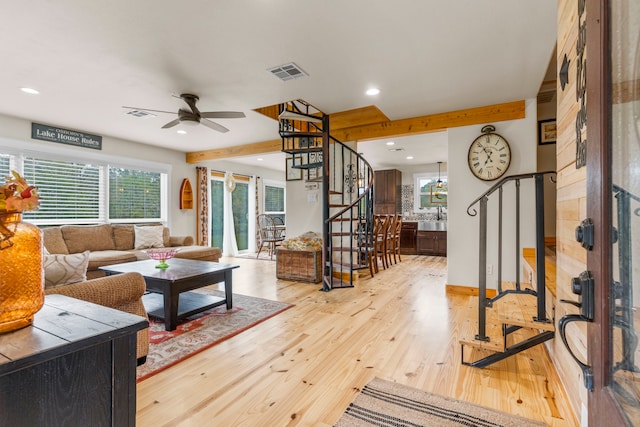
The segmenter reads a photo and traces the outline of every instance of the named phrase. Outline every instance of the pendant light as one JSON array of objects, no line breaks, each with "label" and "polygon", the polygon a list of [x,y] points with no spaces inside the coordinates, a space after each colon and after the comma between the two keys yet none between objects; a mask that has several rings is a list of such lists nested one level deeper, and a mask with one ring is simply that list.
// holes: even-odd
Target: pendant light
[{"label": "pendant light", "polygon": [[443,188],[443,181],[442,181],[440,176],[441,170],[441,161],[438,161],[438,179],[436,184],[436,188]]}]

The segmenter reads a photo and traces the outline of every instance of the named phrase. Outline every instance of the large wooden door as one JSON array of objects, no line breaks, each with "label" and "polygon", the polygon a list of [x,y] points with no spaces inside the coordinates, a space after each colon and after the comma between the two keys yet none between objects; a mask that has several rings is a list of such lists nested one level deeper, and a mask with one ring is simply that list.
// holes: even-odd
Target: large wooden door
[{"label": "large wooden door", "polygon": [[592,272],[595,286],[595,319],[588,335],[589,358],[594,375],[593,392],[589,394],[589,426],[640,426],[640,353],[638,349],[638,335],[640,331],[640,30],[640,0],[623,0],[593,1],[587,0],[587,48],[588,52],[587,97],[587,215],[593,220],[595,235],[593,250],[587,254],[588,269]]}]

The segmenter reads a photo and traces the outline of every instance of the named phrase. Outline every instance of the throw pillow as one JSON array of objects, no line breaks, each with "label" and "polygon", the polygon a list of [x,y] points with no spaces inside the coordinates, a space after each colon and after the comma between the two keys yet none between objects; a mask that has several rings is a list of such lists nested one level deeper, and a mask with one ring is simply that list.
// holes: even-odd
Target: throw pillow
[{"label": "throw pillow", "polygon": [[89,259],[89,251],[73,254],[53,254],[45,255],[44,265],[45,279],[45,289],[77,282],[85,281]]},{"label": "throw pillow", "polygon": [[135,239],[135,243],[134,248],[138,249],[155,248],[164,247],[163,238],[163,233],[164,227],[161,225],[157,226],[134,226]]}]

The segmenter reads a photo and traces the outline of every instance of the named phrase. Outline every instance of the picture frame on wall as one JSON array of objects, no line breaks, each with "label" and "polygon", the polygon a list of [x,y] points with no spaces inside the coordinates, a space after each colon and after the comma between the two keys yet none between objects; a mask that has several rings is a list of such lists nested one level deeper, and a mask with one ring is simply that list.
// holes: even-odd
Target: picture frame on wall
[{"label": "picture frame on wall", "polygon": [[293,165],[293,159],[294,158],[290,157],[286,159],[286,181],[293,181],[302,180],[302,178],[303,172],[301,168],[294,168]]},{"label": "picture frame on wall", "polygon": [[538,121],[538,135],[539,145],[554,144],[556,143],[557,136],[556,119],[551,119],[547,120]]}]

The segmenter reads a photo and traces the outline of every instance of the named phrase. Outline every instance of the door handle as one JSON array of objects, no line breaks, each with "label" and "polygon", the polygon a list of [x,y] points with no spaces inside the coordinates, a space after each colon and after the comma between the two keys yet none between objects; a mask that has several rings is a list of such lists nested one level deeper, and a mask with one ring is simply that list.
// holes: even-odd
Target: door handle
[{"label": "door handle", "polygon": [[570,304],[580,308],[580,314],[571,314],[563,316],[559,321],[558,325],[560,336],[564,345],[571,356],[581,369],[583,374],[585,387],[590,391],[593,391],[593,372],[592,367],[581,361],[575,354],[569,345],[566,335],[566,328],[569,323],[581,321],[588,322],[593,322],[595,310],[594,301],[594,280],[590,271],[584,271],[576,278],[572,278],[572,292],[580,296],[579,301],[560,300],[561,302]]},{"label": "door handle", "polygon": [[572,292],[575,294],[580,296],[580,300],[578,302],[561,299],[561,302],[570,304],[580,308],[581,313],[580,314],[584,321],[593,321],[594,319],[595,308],[594,299],[594,280],[590,271],[584,271],[576,278],[572,278]]},{"label": "door handle", "polygon": [[575,230],[575,237],[577,242],[581,243],[583,248],[589,251],[593,249],[595,237],[594,236],[594,225],[591,219],[588,218],[583,220],[579,226]]}]

